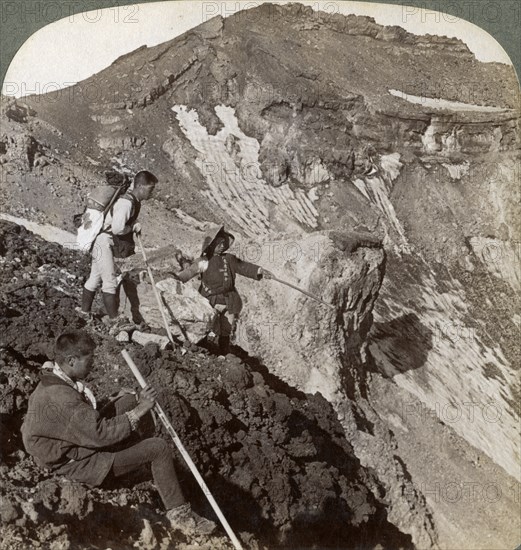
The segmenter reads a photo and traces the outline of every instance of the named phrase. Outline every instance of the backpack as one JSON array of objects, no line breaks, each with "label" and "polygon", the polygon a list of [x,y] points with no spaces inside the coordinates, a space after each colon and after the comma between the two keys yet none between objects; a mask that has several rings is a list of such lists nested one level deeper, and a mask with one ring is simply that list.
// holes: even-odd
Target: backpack
[{"label": "backpack", "polygon": [[78,228],[76,240],[76,244],[80,251],[86,254],[91,252],[94,241],[102,230],[106,216],[113,206],[118,198],[126,193],[131,183],[129,178],[116,172],[105,172],[107,184],[99,186],[94,189],[87,195],[86,208],[81,217],[81,224]]}]

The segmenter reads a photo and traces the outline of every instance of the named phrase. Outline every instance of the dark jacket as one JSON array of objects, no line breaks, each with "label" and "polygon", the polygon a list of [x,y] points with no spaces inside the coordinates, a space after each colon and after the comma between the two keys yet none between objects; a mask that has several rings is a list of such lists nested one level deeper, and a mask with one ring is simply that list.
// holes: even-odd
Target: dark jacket
[{"label": "dark jacket", "polygon": [[[239,314],[242,308],[242,301],[235,287],[235,279],[237,274],[259,281],[262,277],[259,266],[242,260],[231,254],[227,253],[222,255],[214,255],[208,261],[208,267],[201,275],[201,284],[199,288],[199,292],[208,299],[212,306],[219,304],[225,304],[229,312],[233,314]],[[189,267],[178,274],[177,277],[184,282],[189,280],[198,274],[197,266],[200,261],[207,258],[200,258]]]},{"label": "dark jacket", "polygon": [[33,456],[38,464],[70,479],[95,486],[101,484],[111,469],[114,458],[113,453],[102,450],[124,440],[131,435],[130,422],[125,414],[109,418],[102,417],[80,393],[52,373],[46,373],[29,399],[28,410],[22,426],[23,441],[27,452]]}]

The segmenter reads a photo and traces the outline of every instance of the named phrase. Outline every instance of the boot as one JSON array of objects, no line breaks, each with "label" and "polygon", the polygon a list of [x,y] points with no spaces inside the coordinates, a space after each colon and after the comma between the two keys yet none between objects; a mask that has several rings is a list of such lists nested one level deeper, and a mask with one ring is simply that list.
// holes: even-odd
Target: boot
[{"label": "boot", "polygon": [[116,295],[108,293],[102,292],[103,301],[106,311],[108,315],[111,319],[117,318],[118,314],[118,308]]},{"label": "boot", "polygon": [[230,349],[230,336],[219,336],[218,342],[219,348],[219,354],[225,356],[229,353]]},{"label": "boot", "polygon": [[110,335],[117,336],[121,332],[128,332],[135,329],[137,326],[122,314],[115,317],[107,317],[102,320],[107,327]]},{"label": "boot", "polygon": [[95,296],[95,292],[91,291],[84,287],[83,290],[82,300],[81,307],[81,311],[85,313],[90,313],[91,311],[92,304]]},{"label": "boot", "polygon": [[190,537],[201,535],[210,535],[216,530],[216,524],[210,520],[207,519],[200,516],[193,511],[189,502],[168,511],[166,515],[173,529],[181,531],[185,536]]}]

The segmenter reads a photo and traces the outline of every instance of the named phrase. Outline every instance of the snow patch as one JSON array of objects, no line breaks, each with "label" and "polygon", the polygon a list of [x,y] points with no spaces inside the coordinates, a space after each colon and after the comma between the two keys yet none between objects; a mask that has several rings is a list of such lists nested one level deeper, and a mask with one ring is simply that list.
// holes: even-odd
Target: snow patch
[{"label": "snow patch", "polygon": [[76,235],[48,224],[42,224],[18,217],[3,213],[0,213],[0,219],[8,221],[24,227],[28,230],[38,235],[47,241],[57,243],[66,248],[77,249],[76,240]]},{"label": "snow patch", "polygon": [[467,161],[461,164],[450,164],[444,163],[443,166],[447,169],[452,180],[455,181],[460,180],[464,176],[468,174],[470,167],[470,163]]},{"label": "snow patch", "polygon": [[387,155],[381,155],[379,161],[379,168],[375,175],[367,176],[354,180],[353,183],[362,194],[383,213],[390,224],[399,235],[399,240],[398,247],[400,251],[410,253],[410,248],[406,238],[404,229],[397,216],[392,203],[389,197],[392,189],[392,183],[399,174],[402,166],[399,153],[394,153]]},{"label": "snow patch", "polygon": [[259,160],[260,145],[257,140],[246,135],[240,128],[233,108],[220,105],[215,107],[215,111],[224,126],[214,135],[209,135],[206,128],[200,123],[197,111],[182,105],[176,105],[171,108],[176,114],[180,127],[198,154],[197,164],[209,187],[202,193],[218,207],[243,230],[245,234],[251,237],[268,234],[273,213],[278,213],[311,228],[317,228],[318,212],[305,191],[301,189],[293,189],[287,184],[275,188],[269,185],[262,176]]},{"label": "snow patch", "polygon": [[394,96],[414,104],[417,104],[432,108],[459,111],[497,112],[509,111],[510,109],[506,108],[464,103],[465,102],[452,101],[439,98],[431,98],[424,96],[418,96],[406,93],[398,90],[391,89],[387,91]]},{"label": "snow patch", "polygon": [[[395,300],[396,289],[391,288],[384,282],[379,298],[385,305],[385,319],[377,306],[374,311],[374,323],[384,323],[410,315],[419,317],[419,326],[425,328],[428,346],[425,350],[412,349],[403,345],[397,346],[395,340],[378,331],[377,324],[369,345],[370,350],[377,363],[396,384],[415,395],[425,406],[424,410],[408,409],[407,403],[403,403],[403,414],[420,415],[430,411],[467,441],[485,453],[513,477],[521,480],[521,470],[519,442],[519,418],[510,405],[515,399],[509,388],[515,385],[518,379],[516,371],[503,354],[499,346],[489,346],[482,341],[477,331],[466,322],[469,315],[462,288],[455,284],[445,292],[441,292],[433,276],[429,275],[416,284],[422,289],[420,301],[413,309]],[[501,378],[486,376],[486,367],[492,364],[501,374]],[[420,364],[415,364],[415,356],[423,354]],[[401,291],[407,293],[406,285]]]}]

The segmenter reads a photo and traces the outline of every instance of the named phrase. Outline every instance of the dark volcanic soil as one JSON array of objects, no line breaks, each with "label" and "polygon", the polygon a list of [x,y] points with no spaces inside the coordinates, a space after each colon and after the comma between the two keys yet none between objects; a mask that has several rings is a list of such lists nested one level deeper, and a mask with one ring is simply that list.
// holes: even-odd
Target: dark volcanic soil
[{"label": "dark volcanic soil", "polygon": [[[291,548],[319,547],[344,548],[410,548],[410,540],[386,520],[384,491],[372,473],[359,464],[329,403],[319,395],[307,395],[290,388],[253,360],[231,356],[221,361],[201,348],[182,356],[179,350],[162,351],[150,344],[144,348],[131,344],[125,345],[151,383],[159,389],[162,404],[235,531],[240,533],[246,545]],[[2,363],[0,382],[2,434],[0,475],[2,482],[2,537],[5,548],[47,547],[52,548],[127,548],[135,544],[142,548],[184,547],[184,543],[167,532],[158,495],[144,472],[139,472],[117,487],[94,489],[64,480],[39,469],[24,450],[19,433],[29,394],[37,384],[40,365],[52,356],[52,341],[64,329],[86,328],[98,342],[96,366],[88,381],[98,396],[136,385],[120,354],[122,346],[101,330],[101,322],[87,327],[75,314],[81,282],[87,268],[85,259],[46,242],[22,228],[2,221],[0,227]],[[212,511],[181,459],[177,456],[182,485],[198,511],[212,516]],[[201,548],[228,548],[225,537],[197,541]]]}]

